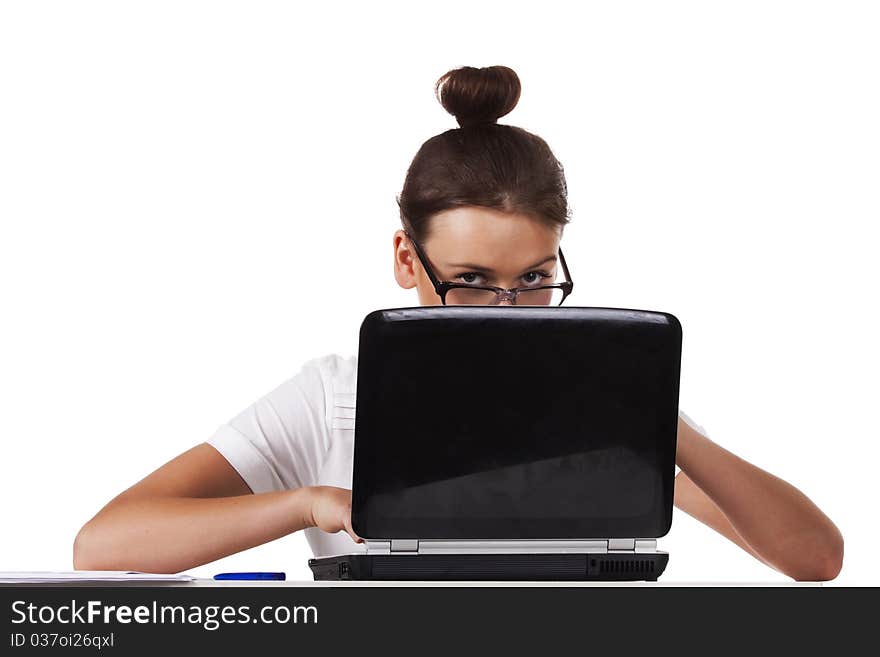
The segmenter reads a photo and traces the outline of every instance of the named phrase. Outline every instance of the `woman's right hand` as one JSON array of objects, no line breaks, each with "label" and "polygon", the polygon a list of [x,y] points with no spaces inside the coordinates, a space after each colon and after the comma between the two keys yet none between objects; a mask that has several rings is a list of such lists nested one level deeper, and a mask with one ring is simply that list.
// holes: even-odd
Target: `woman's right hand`
[{"label": "woman's right hand", "polygon": [[310,505],[311,515],[311,525],[329,533],[335,533],[342,530],[346,531],[356,543],[362,543],[363,539],[356,534],[351,525],[351,508],[352,492],[348,489],[330,486],[313,486],[309,488],[311,501]]}]

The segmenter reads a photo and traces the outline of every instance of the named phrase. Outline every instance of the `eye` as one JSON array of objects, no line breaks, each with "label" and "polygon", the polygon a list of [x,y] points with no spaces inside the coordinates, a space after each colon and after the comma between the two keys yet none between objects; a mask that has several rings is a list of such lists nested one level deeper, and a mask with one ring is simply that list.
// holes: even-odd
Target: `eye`
[{"label": "eye", "polygon": [[485,281],[484,277],[480,274],[475,272],[464,272],[456,276],[459,282],[471,285],[485,285]]},{"label": "eye", "polygon": [[544,271],[536,271],[538,270],[525,273],[522,278],[527,286],[538,286],[552,282],[552,276],[548,273]]}]

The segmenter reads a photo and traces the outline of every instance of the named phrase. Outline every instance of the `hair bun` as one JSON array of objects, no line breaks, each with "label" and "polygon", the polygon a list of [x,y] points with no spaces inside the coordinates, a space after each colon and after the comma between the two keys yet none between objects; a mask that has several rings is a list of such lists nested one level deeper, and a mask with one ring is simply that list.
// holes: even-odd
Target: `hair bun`
[{"label": "hair bun", "polygon": [[514,109],[520,97],[521,85],[517,74],[509,67],[496,65],[482,68],[462,67],[448,71],[435,83],[435,94],[443,107],[455,117],[461,127],[484,123],[493,123]]}]

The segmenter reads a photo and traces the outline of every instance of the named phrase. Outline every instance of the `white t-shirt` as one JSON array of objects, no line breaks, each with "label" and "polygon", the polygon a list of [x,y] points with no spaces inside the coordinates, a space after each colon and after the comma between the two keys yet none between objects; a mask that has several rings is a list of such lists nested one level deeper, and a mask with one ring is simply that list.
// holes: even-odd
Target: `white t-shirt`
[{"label": "white t-shirt", "polygon": [[[256,493],[319,485],[352,489],[353,446],[357,368],[357,358],[332,354],[306,361],[297,373],[223,425],[206,441],[222,454]],[[365,551],[365,545],[353,541],[346,531],[329,534],[314,526],[303,529],[315,557]],[[680,417],[702,434],[709,435],[680,409]]]}]

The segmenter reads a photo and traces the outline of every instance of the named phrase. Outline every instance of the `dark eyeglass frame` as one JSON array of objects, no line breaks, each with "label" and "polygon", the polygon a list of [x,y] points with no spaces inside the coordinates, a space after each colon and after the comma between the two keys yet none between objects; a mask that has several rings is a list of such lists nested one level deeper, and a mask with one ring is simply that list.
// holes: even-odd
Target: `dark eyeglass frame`
[{"label": "dark eyeglass frame", "polygon": [[561,247],[558,251],[559,259],[565,279],[563,282],[534,287],[526,287],[504,288],[495,286],[475,285],[439,280],[429,262],[421,247],[408,231],[403,231],[412,244],[418,258],[425,270],[443,304],[446,305],[446,296],[449,290],[458,288],[487,290],[494,292],[499,302],[507,297],[515,306],[517,295],[522,291],[531,291],[546,289],[561,289],[563,293],[562,298],[557,305],[561,305],[573,289],[573,283]]}]

